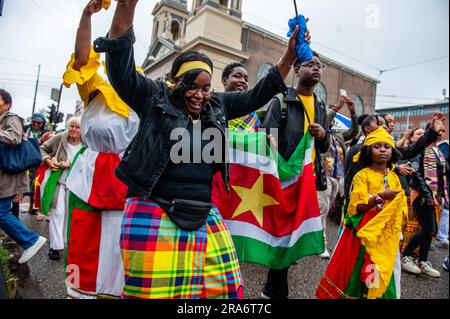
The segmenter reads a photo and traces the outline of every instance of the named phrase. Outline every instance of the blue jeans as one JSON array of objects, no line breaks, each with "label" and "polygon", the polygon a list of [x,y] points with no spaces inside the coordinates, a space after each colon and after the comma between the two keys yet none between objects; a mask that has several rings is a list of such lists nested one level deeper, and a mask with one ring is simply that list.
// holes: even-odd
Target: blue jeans
[{"label": "blue jeans", "polygon": [[0,228],[24,250],[30,247],[35,244],[39,237],[37,233],[32,232],[22,224],[22,222],[13,215],[11,213],[12,203],[13,197],[9,197],[0,199]]}]

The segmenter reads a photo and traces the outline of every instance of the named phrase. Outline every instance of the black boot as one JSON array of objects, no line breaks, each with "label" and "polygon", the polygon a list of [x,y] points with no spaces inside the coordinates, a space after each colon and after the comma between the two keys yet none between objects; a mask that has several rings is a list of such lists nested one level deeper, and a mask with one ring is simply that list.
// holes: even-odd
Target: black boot
[{"label": "black boot", "polygon": [[50,260],[59,260],[60,258],[59,251],[57,250],[50,249],[48,255]]}]

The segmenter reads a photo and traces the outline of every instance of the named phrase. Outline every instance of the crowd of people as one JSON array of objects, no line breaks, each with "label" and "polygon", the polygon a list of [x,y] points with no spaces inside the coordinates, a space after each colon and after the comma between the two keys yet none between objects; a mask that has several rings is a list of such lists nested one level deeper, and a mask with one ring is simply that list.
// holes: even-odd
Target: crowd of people
[{"label": "crowd of people", "polygon": [[[317,290],[317,298],[400,298],[400,270],[439,278],[440,272],[427,259],[435,235],[437,246],[448,249],[449,160],[448,141],[444,140],[446,117],[437,112],[426,127],[414,128],[396,142],[392,136],[396,119],[390,114],[357,114],[353,100],[342,93],[337,105],[327,106],[314,92],[324,69],[317,53],[308,62],[298,59],[296,50],[298,27],[292,36],[281,59],[254,88],[248,88],[248,71],[238,62],[226,66],[221,77],[225,92],[214,92],[211,87],[213,64],[209,57],[199,52],[191,51],[181,54],[173,63],[169,82],[155,81],[144,76],[135,65],[133,47],[133,19],[137,0],[119,1],[108,36],[91,41],[91,18],[104,8],[102,1],[91,0],[84,9],[78,30],[73,54],[63,78],[66,87],[76,84],[84,109],[81,118],[74,117],[69,120],[65,131],[57,134],[46,130],[46,117],[40,113],[34,114],[29,128],[24,129],[21,119],[12,112],[13,99],[7,91],[0,89],[0,143],[17,146],[24,139],[35,139],[39,142],[43,168],[12,174],[0,171],[0,228],[24,250],[18,263],[25,263],[43,247],[47,239],[28,229],[19,219],[19,203],[26,196],[30,197],[29,213],[37,215],[37,220],[49,220],[49,259],[56,260],[66,251],[67,291],[69,298],[220,298],[235,299],[243,297],[243,280],[232,238],[212,198],[213,187],[221,182],[229,186],[230,168],[223,151],[218,161],[195,160],[214,140],[193,140],[209,128],[217,129],[224,138],[228,129],[243,132],[256,132],[261,129],[278,130],[278,138],[267,137],[286,161],[290,158],[305,134],[310,134],[315,140],[314,166],[320,215],[325,233],[329,212],[340,216],[339,240],[334,248],[325,236],[325,249],[320,257],[330,261]],[[270,269],[260,297],[270,299],[286,299],[289,293],[288,269]],[[44,174],[48,184],[55,175],[48,216],[42,214],[41,200],[36,199],[38,174]],[[335,116],[345,105],[351,115],[351,127],[346,130],[334,130]],[[172,160],[172,149],[178,142],[189,144],[188,162],[177,163]],[[106,66],[109,82],[98,74],[101,52],[106,53]],[[172,130],[182,128],[190,138],[176,141],[170,138]],[[287,87],[284,82],[292,68],[298,79],[296,88]],[[379,277],[377,284],[372,283],[373,264]],[[406,225],[417,220],[415,229],[407,232]],[[83,273],[81,280],[73,280],[74,273]],[[267,112],[257,112],[263,105],[268,105]],[[448,257],[442,264],[448,272]],[[307,31],[304,41],[311,42]]]}]

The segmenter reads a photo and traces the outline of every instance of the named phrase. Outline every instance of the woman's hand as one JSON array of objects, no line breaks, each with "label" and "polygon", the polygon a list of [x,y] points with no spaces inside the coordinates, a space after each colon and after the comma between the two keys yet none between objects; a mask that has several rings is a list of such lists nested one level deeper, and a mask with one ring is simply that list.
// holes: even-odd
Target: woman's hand
[{"label": "woman's hand", "polygon": [[59,165],[57,161],[52,159],[46,159],[45,162],[48,167],[53,170],[55,170],[59,169]]},{"label": "woman's hand", "polygon": [[102,0],[91,0],[84,9],[83,14],[92,15],[102,10]]},{"label": "woman's hand", "polygon": [[70,164],[68,161],[62,161],[59,163],[59,167],[64,168],[62,169],[66,169],[70,168],[71,165]]}]

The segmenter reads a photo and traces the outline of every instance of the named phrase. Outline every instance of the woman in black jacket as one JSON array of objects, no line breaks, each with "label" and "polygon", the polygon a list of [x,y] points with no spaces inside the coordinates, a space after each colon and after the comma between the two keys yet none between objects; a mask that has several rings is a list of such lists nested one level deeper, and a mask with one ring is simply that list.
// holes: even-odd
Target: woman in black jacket
[{"label": "woman in black jacket", "polygon": [[[105,52],[109,79],[117,93],[140,117],[140,125],[138,133],[126,151],[116,174],[129,188],[122,228],[121,248],[124,262],[125,282],[123,298],[242,298],[242,279],[233,244],[229,233],[217,208],[211,205],[211,184],[214,171],[221,170],[227,185],[229,168],[225,161],[225,130],[228,120],[251,113],[265,104],[276,94],[287,90],[284,82],[296,58],[295,53],[297,30],[290,39],[288,47],[278,64],[251,90],[243,92],[217,93],[211,91],[213,64],[206,55],[196,52],[185,52],[174,61],[170,75],[171,82],[152,81],[136,72],[133,51],[134,36],[132,27],[135,8],[138,0],[119,0],[108,38],[100,38],[93,44],[97,52]],[[307,34],[305,40],[310,41]]]},{"label": "woman in black jacket", "polygon": [[[418,274],[422,273],[432,277],[440,277],[440,272],[433,268],[431,264],[428,260],[428,256],[433,234],[437,233],[437,224],[435,210],[442,205],[442,199],[448,206],[448,193],[446,177],[448,174],[448,166],[444,156],[437,146],[433,143],[420,154],[411,161],[411,167],[418,169],[411,177],[411,184],[413,188],[419,195],[413,199],[413,205],[418,217],[421,228],[410,240],[403,252],[402,263],[402,269],[408,272]],[[412,257],[414,250],[419,246],[419,257],[417,266]]]}]

